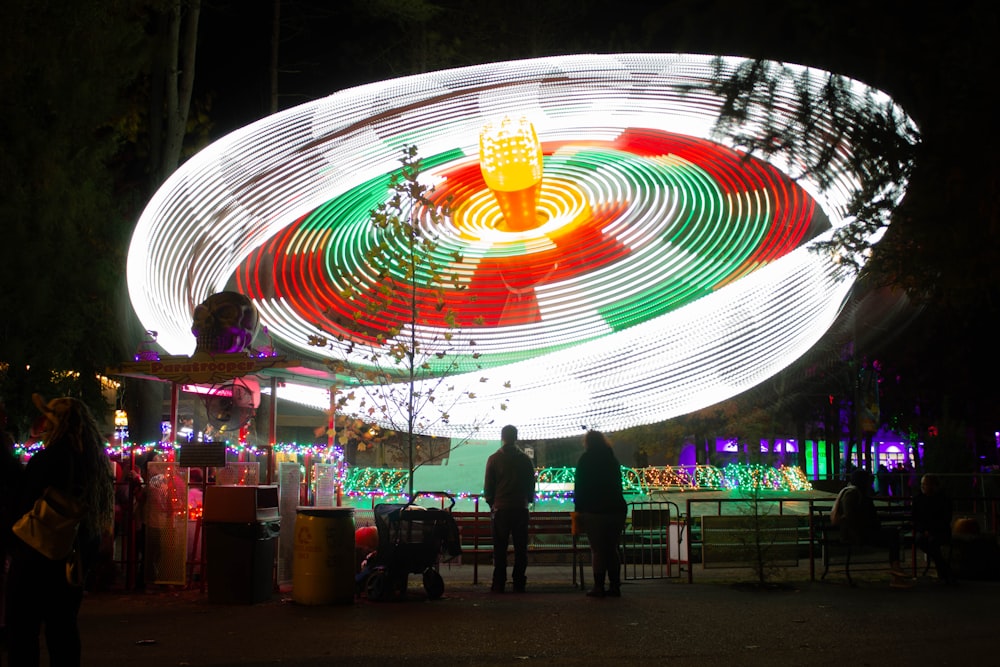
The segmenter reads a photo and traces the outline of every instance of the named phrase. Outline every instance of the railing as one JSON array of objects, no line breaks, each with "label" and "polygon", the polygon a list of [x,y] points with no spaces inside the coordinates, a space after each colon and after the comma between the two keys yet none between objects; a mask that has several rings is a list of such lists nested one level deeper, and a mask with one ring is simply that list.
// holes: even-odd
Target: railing
[{"label": "railing", "polygon": [[[701,522],[703,516],[725,516],[749,520],[755,516],[785,516],[800,517],[803,528],[808,524],[810,498],[783,498],[779,496],[768,495],[763,497],[729,498],[688,498],[685,505],[687,532],[689,537],[688,582],[693,583],[694,572],[693,553],[696,549],[704,562],[705,542]],[[703,507],[711,508],[711,512],[706,512]],[[808,531],[803,530],[802,535],[808,535]]]},{"label": "railing", "polygon": [[681,548],[686,530],[677,505],[670,501],[636,501],[628,504],[627,520],[622,539],[622,566],[624,579],[629,580],[672,578],[680,576]]},{"label": "railing", "polygon": [[[676,576],[681,575],[686,565],[689,582],[693,580],[692,560],[700,555],[701,544],[700,515],[739,514],[739,505],[753,501],[745,498],[705,498],[691,497],[693,489],[685,487],[667,490],[660,479],[657,485],[662,489],[640,499],[633,495],[633,502],[665,502],[673,504],[665,495],[676,497],[683,491],[683,512],[674,507],[669,508],[670,535],[665,542],[670,550],[666,555],[649,553],[643,555],[665,562],[668,566],[664,572],[656,572],[655,576]],[[144,545],[137,500],[146,487],[140,483],[131,484],[126,480],[116,484],[116,499],[119,511],[116,516],[114,550],[110,560],[116,577],[123,577],[125,589],[133,590],[140,582]],[[967,494],[951,494],[954,507],[954,517],[973,517],[984,533],[1000,534],[1000,474],[956,475],[940,475],[955,488],[973,490]],[[832,504],[831,496],[784,497],[779,493],[770,494],[758,500],[762,503],[773,504],[775,513],[809,517],[809,502]],[[204,539],[197,532],[198,547],[189,555],[186,569],[189,586],[201,572]],[[488,525],[488,512],[484,511],[478,493],[463,496],[463,502],[472,504],[472,512],[479,514]],[[371,510],[363,507],[356,508],[355,518],[357,526],[372,525]],[[633,469],[642,472],[642,485],[652,489],[651,471],[663,471],[659,468]],[[909,501],[909,493],[897,497],[879,497],[886,506]],[[371,508],[380,502],[399,500],[380,496],[370,496]],[[197,518],[189,507],[189,522],[196,527]],[[653,574],[640,571],[635,573],[636,578],[650,578]],[[821,552],[810,552],[810,558],[821,557]],[[640,562],[633,564],[645,567],[653,564]],[[205,486],[200,483],[191,486]]]}]

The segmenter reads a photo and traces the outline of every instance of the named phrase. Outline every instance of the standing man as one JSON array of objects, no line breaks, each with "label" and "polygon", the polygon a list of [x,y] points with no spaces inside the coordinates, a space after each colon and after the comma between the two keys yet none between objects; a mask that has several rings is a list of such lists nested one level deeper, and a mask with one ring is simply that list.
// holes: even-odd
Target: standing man
[{"label": "standing man", "polygon": [[509,541],[513,541],[514,555],[512,578],[514,592],[524,592],[526,584],[529,508],[535,497],[535,473],[532,461],[517,445],[518,430],[512,425],[506,425],[501,432],[501,447],[488,458],[485,470],[484,497],[491,509],[491,519],[494,565],[491,592],[502,593],[506,584],[507,552]]}]

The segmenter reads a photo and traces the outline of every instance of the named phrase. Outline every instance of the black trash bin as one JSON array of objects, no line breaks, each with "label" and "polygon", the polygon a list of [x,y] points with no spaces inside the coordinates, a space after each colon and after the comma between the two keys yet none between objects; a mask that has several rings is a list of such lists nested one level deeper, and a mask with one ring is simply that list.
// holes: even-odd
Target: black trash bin
[{"label": "black trash bin", "polygon": [[280,527],[279,521],[269,522],[227,523],[206,523],[204,527],[206,543],[208,598],[210,602],[229,604],[252,604],[269,600],[274,592],[273,571],[276,554],[276,542]]},{"label": "black trash bin", "polygon": [[274,570],[277,540],[280,530],[280,519],[277,513],[277,486],[208,486],[205,493],[203,523],[206,550],[208,598],[210,602],[229,604],[252,604],[269,600],[274,592]]}]

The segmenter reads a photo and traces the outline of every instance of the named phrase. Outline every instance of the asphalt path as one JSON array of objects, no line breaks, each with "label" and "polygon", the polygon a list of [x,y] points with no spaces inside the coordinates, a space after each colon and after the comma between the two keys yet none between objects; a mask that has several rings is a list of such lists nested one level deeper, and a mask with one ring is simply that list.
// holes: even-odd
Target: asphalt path
[{"label": "asphalt path", "polygon": [[405,664],[455,666],[526,665],[659,665],[712,667],[726,665],[933,665],[1000,664],[997,623],[1000,582],[964,582],[948,587],[931,578],[918,578],[910,589],[890,589],[888,573],[872,572],[849,587],[841,577],[820,583],[793,571],[782,583],[762,589],[748,584],[748,572],[699,572],[693,585],[684,578],[624,582],[621,598],[590,599],[569,582],[569,569],[539,568],[529,572],[528,593],[493,595],[484,584],[473,585],[467,571],[443,569],[446,588],[443,598],[429,601],[414,576],[406,600],[379,603],[360,598],[347,605],[305,605],[294,602],[289,592],[276,592],[270,600],[251,605],[216,604],[202,590],[159,590],[147,593],[104,593],[87,595],[81,613],[85,665],[134,665],[144,667],[188,665],[356,665],[368,667]]}]

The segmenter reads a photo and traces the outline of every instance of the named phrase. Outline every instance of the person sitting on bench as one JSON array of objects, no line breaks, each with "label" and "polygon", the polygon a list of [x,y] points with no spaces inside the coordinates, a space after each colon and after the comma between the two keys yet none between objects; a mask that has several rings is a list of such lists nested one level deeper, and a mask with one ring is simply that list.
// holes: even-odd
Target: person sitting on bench
[{"label": "person sitting on bench", "polygon": [[892,578],[890,585],[894,587],[908,587],[910,582],[900,563],[900,540],[898,531],[894,528],[881,526],[872,497],[872,476],[867,470],[860,468],[852,472],[849,483],[838,495],[831,513],[831,523],[840,528],[842,542],[849,545],[865,545],[887,547]]}]

